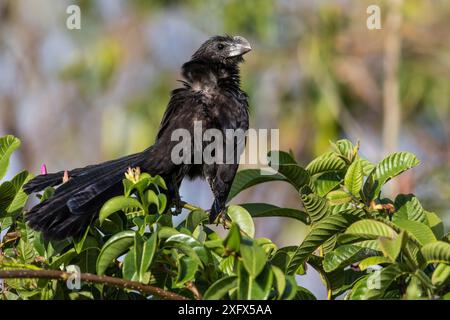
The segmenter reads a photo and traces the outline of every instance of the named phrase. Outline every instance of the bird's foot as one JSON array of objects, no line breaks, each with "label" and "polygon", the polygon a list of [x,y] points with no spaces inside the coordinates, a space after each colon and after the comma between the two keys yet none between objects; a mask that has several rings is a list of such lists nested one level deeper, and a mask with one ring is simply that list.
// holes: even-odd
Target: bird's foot
[{"label": "bird's foot", "polygon": [[171,202],[171,208],[173,208],[172,213],[172,215],[176,216],[180,214],[181,214],[183,207],[183,202],[179,197],[175,197]]},{"label": "bird's foot", "polygon": [[221,224],[222,225],[224,229],[230,229],[229,224],[229,220],[226,213],[227,211],[227,209],[226,209],[219,213],[219,214],[216,220],[217,222],[216,226],[217,225]]},{"label": "bird's foot", "polygon": [[227,208],[225,208],[218,213],[214,213],[214,209],[209,210],[205,211],[210,215],[210,222],[211,224],[215,224],[217,227],[220,223],[225,229],[229,229],[229,224],[230,226],[229,220],[226,213],[227,213]]}]

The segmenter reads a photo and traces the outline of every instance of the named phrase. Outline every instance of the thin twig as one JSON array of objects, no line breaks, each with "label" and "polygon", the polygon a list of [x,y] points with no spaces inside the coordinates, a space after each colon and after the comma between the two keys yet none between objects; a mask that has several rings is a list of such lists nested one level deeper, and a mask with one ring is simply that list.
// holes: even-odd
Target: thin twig
[{"label": "thin twig", "polygon": [[[156,287],[142,284],[138,282],[125,280],[108,276],[100,276],[88,273],[80,273],[79,276],[81,281],[104,284],[124,289],[135,290],[144,293],[154,295],[167,300],[189,300],[188,298],[172,292]],[[65,281],[75,274],[73,273],[56,270],[24,270],[0,270],[0,279],[29,278],[53,279]]]},{"label": "thin twig", "polygon": [[203,210],[202,208],[198,207],[183,201],[181,201],[181,203],[183,207],[184,208],[191,211],[198,210]]}]

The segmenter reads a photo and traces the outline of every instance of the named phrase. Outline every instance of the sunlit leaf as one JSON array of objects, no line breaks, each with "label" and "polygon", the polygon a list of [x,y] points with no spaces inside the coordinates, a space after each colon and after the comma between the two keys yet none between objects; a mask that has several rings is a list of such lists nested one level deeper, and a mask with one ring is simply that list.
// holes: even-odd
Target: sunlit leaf
[{"label": "sunlit leaf", "polygon": [[262,174],[260,169],[247,169],[245,170],[238,171],[233,181],[228,197],[227,201],[229,201],[242,191],[255,185],[266,182],[275,181],[286,181],[287,179],[282,175],[278,173],[274,174],[268,171],[264,174]]},{"label": "sunlit leaf", "polygon": [[367,200],[371,200],[379,196],[379,194],[383,185],[392,178],[409,169],[413,167],[418,165],[420,162],[413,153],[406,152],[397,152],[389,155],[377,164],[370,175],[368,177],[364,185],[364,194]]},{"label": "sunlit leaf", "polygon": [[307,214],[301,210],[288,208],[284,208],[269,204],[263,203],[245,203],[243,204],[239,204],[239,206],[247,210],[253,218],[262,217],[286,217],[295,219],[300,221],[306,224],[309,224],[309,218]]},{"label": "sunlit leaf", "polygon": [[144,211],[142,205],[137,199],[123,196],[119,196],[112,198],[105,203],[102,207],[99,214],[99,219],[101,224],[108,216],[114,213],[121,210],[127,213],[133,212],[137,212],[143,215]]},{"label": "sunlit leaf", "polygon": [[425,245],[421,248],[421,252],[427,263],[443,263],[450,264],[450,244],[442,241],[438,241],[430,243]]},{"label": "sunlit leaf", "polygon": [[4,177],[7,171],[11,154],[21,145],[21,141],[17,138],[11,135],[5,135],[7,136],[0,137],[0,181]]},{"label": "sunlit leaf", "polygon": [[134,238],[135,232],[132,230],[126,230],[112,236],[103,246],[97,260],[97,274],[102,275],[106,270],[113,262],[116,259],[128,249],[134,242]]},{"label": "sunlit leaf", "polygon": [[416,221],[406,220],[402,219],[398,219],[393,223],[402,229],[407,231],[409,235],[416,239],[420,243],[423,245],[437,241],[437,240],[432,231],[427,225]]},{"label": "sunlit leaf", "polygon": [[356,262],[360,261],[365,258],[376,255],[376,253],[372,250],[353,245],[345,245],[339,247],[332,251],[326,254],[323,261],[323,267],[325,272],[330,272],[343,267],[347,266]]},{"label": "sunlit leaf", "polygon": [[359,197],[359,194],[361,190],[363,183],[363,172],[361,163],[359,160],[355,160],[349,167],[346,173],[344,180],[344,184],[346,188],[350,193],[356,197]]},{"label": "sunlit leaf", "polygon": [[231,221],[236,223],[243,232],[248,236],[252,238],[254,237],[255,229],[253,220],[249,212],[244,208],[239,206],[233,205],[228,207],[227,214],[230,217]]},{"label": "sunlit leaf", "polygon": [[218,300],[222,298],[232,289],[237,287],[237,276],[228,276],[218,280],[210,286],[206,292],[205,293],[203,297],[204,300]]},{"label": "sunlit leaf", "polygon": [[267,261],[267,257],[265,252],[262,247],[256,244],[255,242],[248,238],[243,238],[241,241],[241,245],[240,250],[242,258],[243,265],[249,274],[252,278],[256,278],[260,273],[263,269]]}]

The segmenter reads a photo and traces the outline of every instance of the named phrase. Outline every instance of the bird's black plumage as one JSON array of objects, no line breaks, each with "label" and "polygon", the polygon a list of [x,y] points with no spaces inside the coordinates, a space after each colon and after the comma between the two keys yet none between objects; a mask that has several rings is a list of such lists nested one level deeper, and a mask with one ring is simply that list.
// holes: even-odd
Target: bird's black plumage
[{"label": "bird's black plumage", "polygon": [[[183,87],[173,90],[165,113],[161,123],[155,144],[142,152],[106,162],[68,171],[70,179],[63,184],[64,171],[37,176],[24,186],[25,192],[30,193],[39,191],[49,186],[59,186],[52,197],[33,207],[26,215],[26,219],[31,227],[42,231],[46,237],[60,239],[81,233],[97,215],[98,210],[106,200],[122,192],[122,180],[128,167],[138,167],[144,172],[162,176],[168,185],[171,197],[175,199],[180,183],[186,175],[191,178],[202,177],[209,182],[215,198],[210,213],[210,220],[213,221],[219,213],[223,211],[230,188],[238,167],[238,159],[242,150],[242,141],[233,141],[235,154],[233,163],[220,162],[214,163],[185,163],[177,164],[171,161],[171,152],[178,141],[172,140],[172,133],[177,129],[185,129],[194,137],[194,121],[201,122],[202,130],[217,129],[226,137],[225,130],[230,129],[247,131],[248,127],[248,105],[247,96],[240,88],[239,64],[243,61],[242,55],[251,50],[249,43],[243,37],[217,36],[206,41],[182,67]],[[193,153],[196,146],[192,145],[190,157],[194,157]],[[200,146],[205,149],[206,142]]]}]

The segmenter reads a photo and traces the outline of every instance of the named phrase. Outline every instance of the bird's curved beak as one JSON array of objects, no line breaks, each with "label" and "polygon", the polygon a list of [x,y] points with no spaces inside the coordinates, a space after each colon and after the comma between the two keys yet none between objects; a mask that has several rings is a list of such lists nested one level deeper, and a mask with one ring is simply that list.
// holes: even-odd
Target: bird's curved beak
[{"label": "bird's curved beak", "polygon": [[229,57],[234,57],[238,56],[243,55],[252,50],[252,49],[249,42],[244,37],[238,36],[234,36],[233,39],[233,43],[229,52]]}]

